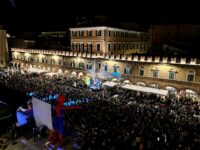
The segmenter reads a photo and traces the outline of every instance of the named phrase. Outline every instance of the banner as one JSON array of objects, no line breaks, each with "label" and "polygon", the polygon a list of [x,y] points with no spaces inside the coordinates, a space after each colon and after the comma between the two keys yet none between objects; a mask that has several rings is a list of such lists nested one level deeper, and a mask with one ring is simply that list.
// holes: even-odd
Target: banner
[{"label": "banner", "polygon": [[44,125],[51,130],[53,130],[52,119],[51,109],[51,105],[47,103],[33,97],[32,99],[33,111],[34,118],[37,126],[38,127],[42,125]]}]

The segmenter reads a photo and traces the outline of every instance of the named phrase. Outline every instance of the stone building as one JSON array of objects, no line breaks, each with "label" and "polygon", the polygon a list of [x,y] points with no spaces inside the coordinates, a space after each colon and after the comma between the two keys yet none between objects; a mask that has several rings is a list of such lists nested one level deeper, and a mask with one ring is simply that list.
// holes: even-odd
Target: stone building
[{"label": "stone building", "polygon": [[104,27],[88,27],[74,28],[70,28],[71,42],[71,50],[74,51],[82,52],[101,53],[116,53],[121,54],[140,53],[146,53],[150,47],[151,41],[149,36],[149,32],[143,32],[127,30],[115,28],[108,27],[102,26]]},{"label": "stone building", "polygon": [[12,51],[13,64],[17,67],[23,68],[32,67],[42,68],[53,72],[57,71],[64,74],[68,74],[74,72],[78,75],[79,73],[83,74],[89,73],[98,76],[102,78],[117,78],[123,81],[128,80],[133,84],[148,86],[156,88],[167,89],[179,95],[198,97],[200,93],[200,64],[195,58],[191,59],[183,58],[178,59],[178,58],[159,57],[145,56],[131,55],[113,54],[103,53],[105,54],[97,53],[92,54],[84,52],[77,52],[55,51],[42,50],[30,49],[17,49],[13,48]]}]

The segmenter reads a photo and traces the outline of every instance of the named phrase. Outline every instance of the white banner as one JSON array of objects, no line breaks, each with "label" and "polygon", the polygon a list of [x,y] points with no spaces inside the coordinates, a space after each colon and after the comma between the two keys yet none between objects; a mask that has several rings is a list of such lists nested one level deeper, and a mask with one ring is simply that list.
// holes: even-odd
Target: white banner
[{"label": "white banner", "polygon": [[47,127],[51,130],[53,130],[52,119],[51,109],[51,105],[40,100],[35,98],[32,98],[33,109],[33,113],[34,117],[37,127],[42,126],[40,125],[45,125]]}]

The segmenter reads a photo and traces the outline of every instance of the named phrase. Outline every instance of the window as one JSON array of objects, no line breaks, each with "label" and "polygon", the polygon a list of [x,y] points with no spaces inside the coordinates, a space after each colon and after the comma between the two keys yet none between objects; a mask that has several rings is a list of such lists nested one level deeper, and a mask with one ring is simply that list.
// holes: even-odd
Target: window
[{"label": "window", "polygon": [[116,36],[116,32],[114,30],[113,32],[113,36],[115,37]]},{"label": "window", "polygon": [[111,49],[111,44],[108,44],[108,51],[112,50]]},{"label": "window", "polygon": [[92,44],[88,44],[88,50],[92,52]]},{"label": "window", "polygon": [[80,31],[79,34],[80,36],[84,36],[84,31]]},{"label": "window", "polygon": [[139,76],[144,76],[144,67],[140,67],[139,70]]},{"label": "window", "polygon": [[84,69],[84,63],[83,62],[79,62],[79,68]]},{"label": "window", "polygon": [[92,69],[92,63],[90,62],[88,62],[87,67],[87,69]]},{"label": "window", "polygon": [[116,73],[118,71],[118,67],[119,66],[115,65],[113,67],[114,72]]},{"label": "window", "polygon": [[152,77],[157,78],[159,75],[159,71],[157,67],[156,67],[152,69]]},{"label": "window", "polygon": [[72,33],[72,36],[77,36],[77,31],[72,31],[71,35]]},{"label": "window", "polygon": [[100,31],[96,31],[96,35],[99,36],[101,36],[101,29]]},{"label": "window", "polygon": [[124,67],[124,74],[130,74],[130,69],[131,69],[129,65],[127,65],[125,69]]},{"label": "window", "polygon": [[92,31],[88,31],[88,36],[92,36]]},{"label": "window", "polygon": [[66,61],[64,61],[63,64],[64,66],[68,66],[68,62]]},{"label": "window", "polygon": [[97,44],[97,51],[100,51],[100,44]]},{"label": "window", "polygon": [[172,70],[170,70],[169,73],[169,78],[170,80],[174,80],[176,77],[176,72]]},{"label": "window", "polygon": [[70,67],[75,67],[75,62],[74,61],[70,61],[68,65]]},{"label": "window", "polygon": [[3,65],[3,60],[1,60],[1,65]]},{"label": "window", "polygon": [[76,42],[76,49],[74,50],[78,50],[78,44]]},{"label": "window", "polygon": [[127,74],[127,71],[125,67],[124,70],[124,74]]},{"label": "window", "polygon": [[98,69],[101,69],[101,63],[99,61],[98,65]]},{"label": "window", "polygon": [[125,43],[123,43],[123,49],[125,49]]},{"label": "window", "polygon": [[158,76],[159,71],[157,70],[153,70],[152,73],[152,77],[157,78]]},{"label": "window", "polygon": [[109,31],[109,38],[111,35],[111,31]]},{"label": "window", "polygon": [[77,31],[75,31],[74,34],[74,36],[77,36]]},{"label": "window", "polygon": [[189,71],[187,75],[187,81],[189,82],[193,82],[195,79],[195,71]]},{"label": "window", "polygon": [[80,44],[80,50],[84,50],[84,44]]},{"label": "window", "polygon": [[73,42],[72,44],[72,50],[76,49],[75,48],[75,44]]},{"label": "window", "polygon": [[104,71],[106,71],[107,73],[108,69],[108,65],[106,63],[104,66]]},{"label": "window", "polygon": [[63,60],[59,60],[59,65],[63,65]]}]

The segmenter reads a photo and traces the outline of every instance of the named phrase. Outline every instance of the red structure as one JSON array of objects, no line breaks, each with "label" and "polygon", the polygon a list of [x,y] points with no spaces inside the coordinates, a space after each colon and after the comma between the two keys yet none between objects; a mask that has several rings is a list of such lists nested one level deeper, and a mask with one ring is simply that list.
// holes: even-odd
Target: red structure
[{"label": "red structure", "polygon": [[56,122],[54,126],[54,129],[52,133],[53,137],[53,142],[58,142],[58,145],[63,145],[63,141],[64,127],[64,111],[67,109],[79,109],[82,107],[80,106],[73,106],[67,107],[63,105],[66,99],[64,95],[62,95],[62,94],[58,96],[58,100],[57,104],[55,108],[56,110],[56,114],[55,119],[56,117]]}]

